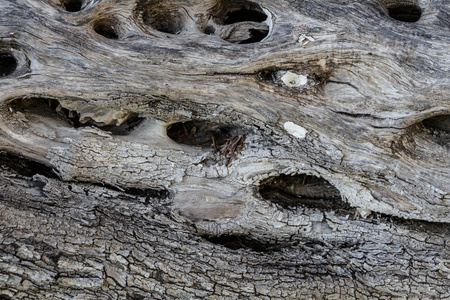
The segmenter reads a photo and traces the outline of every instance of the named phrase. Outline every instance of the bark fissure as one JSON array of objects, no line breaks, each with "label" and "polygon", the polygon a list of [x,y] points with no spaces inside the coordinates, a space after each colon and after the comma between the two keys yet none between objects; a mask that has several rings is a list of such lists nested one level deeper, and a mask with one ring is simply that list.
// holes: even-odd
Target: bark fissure
[{"label": "bark fissure", "polygon": [[[131,201],[123,201],[109,194],[120,193],[99,188],[90,189],[104,196],[97,197],[95,203],[76,192],[81,189],[75,184],[70,192],[66,184],[48,180],[46,190],[55,189],[72,194],[68,199],[45,197],[47,203],[51,203],[47,210],[39,210],[19,198],[4,198],[2,202],[2,217],[13,218],[18,214],[26,214],[28,221],[39,222],[39,227],[29,227],[25,220],[15,225],[14,231],[4,228],[8,223],[2,223],[3,240],[7,240],[21,232],[25,238],[14,238],[15,243],[2,248],[3,270],[12,263],[19,269],[11,274],[23,278],[20,285],[14,285],[14,277],[10,277],[2,288],[4,294],[14,286],[14,297],[27,294],[43,295],[53,287],[41,284],[47,281],[60,286],[62,295],[84,292],[87,296],[108,297],[129,297],[135,293],[144,293],[146,297],[209,296],[251,296],[254,288],[261,289],[262,295],[274,297],[296,297],[311,295],[328,295],[336,293],[350,297],[354,291],[367,296],[401,293],[416,294],[410,288],[411,271],[414,279],[427,275],[428,281],[416,281],[413,286],[427,285],[436,280],[435,290],[421,295],[446,295],[445,270],[446,253],[448,246],[445,241],[450,229],[448,225],[430,224],[413,221],[391,221],[386,218],[376,224],[350,219],[327,213],[327,218],[334,221],[332,226],[341,226],[358,233],[354,238],[340,241],[326,232],[316,233],[316,237],[297,236],[297,241],[279,249],[252,252],[260,249],[247,249],[235,244],[237,250],[226,250],[223,246],[204,242],[189,225],[179,225],[175,215],[164,205],[143,206]],[[43,228],[50,228],[56,243],[51,246],[45,236],[30,234]],[[303,289],[280,292],[294,279]],[[100,212],[103,221],[86,225],[86,218],[100,216],[92,211]],[[322,284],[313,288],[307,285],[321,277]],[[353,288],[338,287],[342,280],[352,283]],[[384,285],[382,279],[399,281],[397,285]],[[314,210],[306,210],[305,214],[314,219]],[[171,259],[157,262],[171,252]],[[68,217],[73,218],[70,225],[62,221]],[[208,255],[199,255],[199,249],[205,249]],[[395,243],[397,239],[408,242],[403,245]],[[432,233],[434,238],[428,241],[426,237]],[[20,257],[20,261],[13,262],[12,257]],[[272,285],[270,278],[278,278]],[[371,282],[375,277],[379,283]],[[36,203],[43,201],[37,198]],[[134,245],[130,251],[129,245]]]}]

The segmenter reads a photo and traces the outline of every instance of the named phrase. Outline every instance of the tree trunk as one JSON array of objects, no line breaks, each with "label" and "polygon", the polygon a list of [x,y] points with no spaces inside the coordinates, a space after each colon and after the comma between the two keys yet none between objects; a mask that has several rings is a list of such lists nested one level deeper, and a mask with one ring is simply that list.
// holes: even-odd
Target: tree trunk
[{"label": "tree trunk", "polygon": [[0,0],[0,299],[204,299],[448,299],[450,295],[450,159],[449,46],[450,11],[447,1],[413,0],[342,1],[152,0]]}]

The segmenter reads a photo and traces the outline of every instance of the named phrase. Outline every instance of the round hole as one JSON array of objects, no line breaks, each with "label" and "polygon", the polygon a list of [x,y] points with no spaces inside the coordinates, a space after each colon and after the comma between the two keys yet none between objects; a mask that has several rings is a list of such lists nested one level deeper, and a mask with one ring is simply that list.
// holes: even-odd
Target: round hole
[{"label": "round hole", "polygon": [[249,21],[261,23],[267,19],[267,15],[260,11],[248,9],[240,9],[242,10],[231,11],[233,12],[228,12],[224,21],[225,24],[233,24],[235,23]]},{"label": "round hole", "polygon": [[170,12],[162,13],[158,13],[144,14],[143,19],[144,23],[150,26],[154,29],[161,32],[172,34],[178,34],[182,31],[183,27],[183,23],[182,23],[180,14],[176,11],[172,11]]},{"label": "round hole", "polygon": [[[229,1],[221,0],[209,12],[209,20],[201,29],[206,35],[214,34],[231,43],[242,44],[256,43],[266,38],[269,33],[269,26],[268,21],[269,17],[264,9],[259,5],[250,1]],[[217,31],[211,31],[211,22],[215,23]]]},{"label": "round hole", "polygon": [[104,37],[110,39],[118,39],[119,35],[116,29],[115,22],[116,21],[104,19],[99,21],[94,24],[93,28],[95,32]]},{"label": "round hole", "polygon": [[402,22],[416,22],[420,19],[422,12],[422,11],[419,6],[412,4],[398,4],[400,5],[396,5],[389,7],[388,8],[388,15],[392,18]]},{"label": "round hole", "polygon": [[81,0],[69,0],[64,3],[64,5],[65,9],[69,12],[77,12],[81,10],[82,9],[83,1]]},{"label": "round hole", "polygon": [[17,67],[17,62],[14,56],[10,53],[0,53],[0,77],[3,77],[9,75],[14,72],[14,71]]}]

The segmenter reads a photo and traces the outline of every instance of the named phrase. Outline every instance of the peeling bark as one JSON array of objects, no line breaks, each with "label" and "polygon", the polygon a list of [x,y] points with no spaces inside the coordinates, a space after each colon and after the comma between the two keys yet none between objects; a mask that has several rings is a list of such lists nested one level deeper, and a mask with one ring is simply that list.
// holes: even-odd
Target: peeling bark
[{"label": "peeling bark", "polygon": [[444,299],[450,297],[450,187],[448,73],[449,5],[442,1],[215,1],[0,0],[0,298],[159,299],[207,298],[212,299]]}]

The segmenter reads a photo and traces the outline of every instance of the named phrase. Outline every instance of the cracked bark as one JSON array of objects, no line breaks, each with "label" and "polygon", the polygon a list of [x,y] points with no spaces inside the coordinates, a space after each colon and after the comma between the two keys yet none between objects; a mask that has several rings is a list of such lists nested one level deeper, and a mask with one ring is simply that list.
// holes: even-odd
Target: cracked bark
[{"label": "cracked bark", "polygon": [[[0,250],[0,298],[155,299],[205,298],[214,299],[387,299],[394,298],[425,299],[450,297],[450,209],[448,63],[449,6],[444,2],[434,1],[219,1],[148,1],[60,0],[18,1],[0,0]],[[291,72],[293,82],[285,82],[285,73]]]}]

